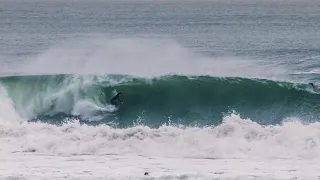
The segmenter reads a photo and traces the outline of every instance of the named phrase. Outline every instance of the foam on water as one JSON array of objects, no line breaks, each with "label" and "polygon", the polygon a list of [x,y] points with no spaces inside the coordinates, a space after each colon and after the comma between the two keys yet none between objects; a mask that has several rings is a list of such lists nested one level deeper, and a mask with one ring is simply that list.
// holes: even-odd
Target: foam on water
[{"label": "foam on water", "polygon": [[[6,163],[0,164],[0,168],[4,173],[0,177],[6,177],[9,179],[44,179],[48,178],[61,179],[126,179],[179,179],[184,180],[205,179],[228,180],[283,180],[304,179],[308,180],[317,179],[317,174],[319,167],[316,160],[279,159],[271,159],[262,161],[258,161],[254,159],[214,159],[166,158],[135,156],[122,156],[114,155],[92,156],[88,155],[76,156],[56,156],[40,154],[15,153],[14,156],[2,156],[0,153],[0,159]],[[150,174],[145,176],[145,171]],[[15,171],[19,168],[19,172]]]},{"label": "foam on water", "polygon": [[28,151],[40,153],[60,154],[69,155],[84,154],[101,155],[106,154],[129,155],[139,155],[157,157],[196,158],[299,158],[312,159],[319,158],[319,135],[320,123],[306,124],[293,120],[285,121],[282,125],[272,126],[262,126],[249,120],[242,119],[237,115],[226,116],[222,124],[215,127],[200,128],[194,127],[184,127],[172,125],[165,125],[155,129],[141,125],[125,129],[115,129],[107,125],[96,126],[80,125],[77,121],[65,123],[61,126],[52,125],[43,123],[29,123],[25,122],[20,124],[15,123],[9,124],[4,122],[8,121],[13,122],[17,121],[16,113],[11,116],[1,117],[1,152],[4,153]]},{"label": "foam on water", "polygon": [[[1,173],[0,177],[11,179],[41,179],[45,178],[66,179],[122,179],[216,179],[224,180],[239,179],[288,179],[296,178],[313,179],[317,177],[316,172],[318,172],[320,123],[304,124],[293,118],[284,120],[283,124],[275,126],[262,126],[247,119],[242,119],[236,114],[224,118],[224,122],[220,126],[203,128],[193,127],[185,127],[167,124],[155,129],[138,124],[134,127],[123,129],[115,129],[107,125],[97,126],[80,125],[77,121],[69,122],[59,126],[42,123],[35,123],[21,122],[17,114],[11,111],[10,103],[7,107],[8,113],[1,113],[0,132],[0,158],[2,162],[0,166]],[[150,172],[150,176],[144,176],[143,172]]]}]

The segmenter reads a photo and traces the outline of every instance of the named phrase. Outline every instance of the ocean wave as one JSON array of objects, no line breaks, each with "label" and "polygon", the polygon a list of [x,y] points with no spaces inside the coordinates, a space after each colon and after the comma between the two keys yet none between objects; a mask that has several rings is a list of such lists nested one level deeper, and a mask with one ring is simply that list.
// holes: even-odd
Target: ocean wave
[{"label": "ocean wave", "polygon": [[[159,126],[166,122],[187,125],[193,124],[204,125],[220,124],[223,116],[236,112],[241,114],[243,118],[248,118],[266,124],[276,124],[286,117],[297,117],[312,121],[319,115],[319,105],[320,95],[309,85],[274,81],[262,79],[255,79],[228,77],[223,78],[206,76],[185,76],[171,75],[148,79],[122,75],[107,75],[103,76],[89,75],[37,75],[33,76],[22,76],[2,77],[0,81],[8,96],[13,103],[15,109],[21,117],[33,121],[37,120],[59,124],[67,118],[76,118],[85,123],[98,124],[114,123],[122,127],[130,127],[138,119],[147,125],[155,127]],[[124,93],[121,98],[123,103],[120,107],[111,105],[109,101],[114,90]]]}]

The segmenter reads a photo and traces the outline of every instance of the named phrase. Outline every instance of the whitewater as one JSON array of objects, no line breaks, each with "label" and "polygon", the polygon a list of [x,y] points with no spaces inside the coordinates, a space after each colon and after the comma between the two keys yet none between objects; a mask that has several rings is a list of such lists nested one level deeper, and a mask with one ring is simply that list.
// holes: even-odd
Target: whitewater
[{"label": "whitewater", "polygon": [[[268,180],[319,179],[320,108],[319,79],[319,43],[318,20],[320,15],[315,4],[262,2],[253,4],[249,2],[238,3],[178,1],[153,2],[143,1],[126,2],[100,1],[95,2],[75,1],[40,2],[35,0],[16,2],[3,0],[0,7],[0,74],[0,179],[203,179],[236,180],[259,179]],[[120,106],[111,105],[110,100],[115,90],[122,93]],[[311,81],[316,87],[310,86]]]}]

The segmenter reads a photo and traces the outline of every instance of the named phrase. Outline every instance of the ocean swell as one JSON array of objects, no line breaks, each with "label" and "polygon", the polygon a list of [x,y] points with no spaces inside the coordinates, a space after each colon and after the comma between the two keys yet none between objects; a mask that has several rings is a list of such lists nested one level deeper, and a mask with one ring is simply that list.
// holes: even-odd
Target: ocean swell
[{"label": "ocean swell", "polygon": [[[224,116],[235,112],[241,114],[242,118],[249,118],[254,121],[265,124],[277,124],[287,117],[296,117],[308,120],[314,120],[320,115],[319,104],[320,96],[308,85],[274,81],[262,79],[256,79],[229,77],[221,78],[206,76],[185,76],[171,75],[154,78],[140,78],[122,75],[106,75],[102,76],[90,75],[32,75],[28,76],[19,76],[1,77],[0,82],[11,100],[20,116],[30,121],[38,120],[58,124],[63,122],[67,119],[76,118],[81,122],[89,124],[111,124],[123,127],[131,127],[136,121],[152,127],[158,127],[167,122],[186,125],[216,125],[221,123]],[[123,93],[122,98],[123,104],[119,107],[112,106],[109,101],[114,90]]]}]

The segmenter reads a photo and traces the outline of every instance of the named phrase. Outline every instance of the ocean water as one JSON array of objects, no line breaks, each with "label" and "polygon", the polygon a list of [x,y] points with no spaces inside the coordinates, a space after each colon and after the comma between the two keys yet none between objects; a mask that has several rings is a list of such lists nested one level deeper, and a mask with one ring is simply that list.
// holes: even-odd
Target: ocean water
[{"label": "ocean water", "polygon": [[[114,1],[106,0],[88,1],[82,0],[76,1],[0,0],[0,179],[203,179],[236,180],[259,179],[267,180],[282,179],[319,179],[320,141],[320,82],[320,10],[320,4],[314,1],[192,1]],[[114,91],[121,92],[122,105],[116,106],[109,104]],[[314,88],[308,83],[314,83]]]}]

